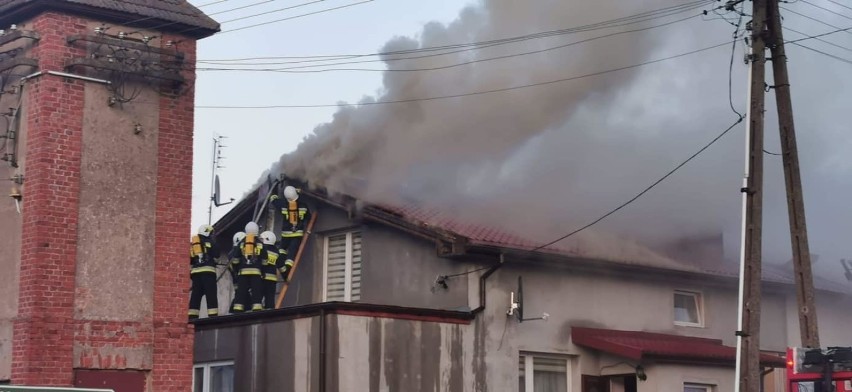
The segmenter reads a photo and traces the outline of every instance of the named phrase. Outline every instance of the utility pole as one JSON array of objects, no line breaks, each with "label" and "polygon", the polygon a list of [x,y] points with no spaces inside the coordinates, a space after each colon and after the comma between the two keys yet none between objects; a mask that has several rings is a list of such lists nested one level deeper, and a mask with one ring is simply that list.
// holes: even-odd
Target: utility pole
[{"label": "utility pole", "polygon": [[818,332],[811,259],[808,240],[796,139],[793,116],[790,88],[778,0],[770,0],[767,14],[771,41],[770,48],[779,123],[781,150],[786,188],[789,221],[799,318],[801,344],[806,347],[816,348],[820,346]]},{"label": "utility pole", "polygon": [[743,193],[743,203],[744,215],[740,273],[741,277],[740,284],[737,341],[738,351],[736,361],[738,381],[736,385],[736,392],[760,392],[760,317],[762,238],[763,159],[764,141],[764,105],[766,30],[767,2],[777,0],[754,0],[751,27],[751,53],[749,57],[750,69],[749,106],[746,137],[746,163]]}]

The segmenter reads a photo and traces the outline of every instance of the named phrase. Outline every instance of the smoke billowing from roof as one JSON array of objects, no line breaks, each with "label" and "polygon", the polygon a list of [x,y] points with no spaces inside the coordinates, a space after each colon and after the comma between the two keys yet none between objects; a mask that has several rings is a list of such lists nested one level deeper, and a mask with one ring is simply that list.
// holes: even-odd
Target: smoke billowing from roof
[{"label": "smoke billowing from roof", "polygon": [[[731,46],[723,47],[631,69],[542,86],[474,96],[396,104],[342,107],[329,123],[319,125],[295,152],[284,155],[271,171],[306,180],[313,186],[351,194],[373,203],[424,203],[472,221],[494,225],[546,242],[585,224],[626,201],[706,144],[737,119],[728,102],[728,74]],[[381,91],[361,102],[383,101],[442,96],[538,83],[633,65],[729,41],[734,27],[718,18],[695,19],[645,31],[614,36],[551,51],[433,71],[407,72],[393,70],[436,67],[542,49],[618,31],[651,26],[699,13],[700,9],[631,26],[533,40],[413,60],[387,61]],[[725,236],[727,258],[736,258],[739,238],[744,126],[740,125],[691,163],[630,206],[568,242],[602,249],[625,248],[611,241],[614,235],[654,247],[686,237]],[[842,67],[810,53],[790,48],[791,68],[813,253],[822,253],[825,265],[852,253],[842,240],[852,232],[849,208],[843,208],[843,200],[848,193],[850,161],[844,154],[852,142],[838,120],[843,104],[826,96],[842,94],[848,83],[821,79],[807,71],[813,67]],[[451,24],[427,23],[417,37],[396,37],[384,44],[383,52],[483,41],[589,24],[679,4],[668,0],[628,2],[618,0],[517,2],[484,0],[463,10]],[[766,259],[785,260],[790,254],[780,157],[766,156]],[[741,41],[734,56],[734,107],[745,112],[745,68]],[[767,150],[778,151],[776,122],[771,112],[767,119]],[[766,109],[775,109],[770,93]]]}]

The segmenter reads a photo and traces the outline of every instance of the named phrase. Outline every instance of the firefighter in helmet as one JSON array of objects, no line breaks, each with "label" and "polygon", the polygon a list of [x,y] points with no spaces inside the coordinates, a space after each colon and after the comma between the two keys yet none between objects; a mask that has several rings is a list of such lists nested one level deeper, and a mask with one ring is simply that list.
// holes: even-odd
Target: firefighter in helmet
[{"label": "firefighter in helmet", "polygon": [[262,267],[263,277],[263,301],[264,309],[274,309],[275,296],[278,280],[276,272],[279,271],[286,280],[286,268],[284,268],[283,262],[279,256],[279,250],[276,244],[276,235],[271,231],[266,231],[260,234],[261,240],[263,247],[267,257]]},{"label": "firefighter in helmet", "polygon": [[242,312],[249,309],[253,311],[262,310],[263,281],[261,269],[266,259],[266,253],[261,242],[258,234],[259,228],[255,222],[249,222],[245,228],[246,237],[241,242],[239,246],[240,250],[237,266],[238,270],[237,274],[239,283],[236,293],[234,308],[234,312]]},{"label": "firefighter in helmet", "polygon": [[191,243],[190,261],[191,269],[190,273],[192,283],[188,314],[190,319],[195,319],[199,317],[201,298],[206,296],[208,316],[218,316],[218,308],[216,260],[219,256],[219,251],[211,237],[214,228],[209,225],[201,225],[196,235],[192,236]]},{"label": "firefighter in helmet", "polygon": [[[242,243],[246,236],[245,232],[236,232],[232,239],[232,247],[228,255],[228,268],[232,281],[234,293],[239,289],[239,269],[241,254],[241,249],[240,244]],[[236,300],[236,295],[233,296],[231,301],[230,310],[231,314],[235,312],[234,307]]]},{"label": "firefighter in helmet", "polygon": [[279,251],[284,261],[284,265],[288,270],[293,266],[295,257],[304,236],[307,224],[310,220],[311,213],[304,201],[300,199],[298,191],[292,186],[286,186],[283,193],[285,200],[281,200],[277,195],[271,195],[271,201],[274,207],[278,209],[284,217],[281,232],[281,245]]}]

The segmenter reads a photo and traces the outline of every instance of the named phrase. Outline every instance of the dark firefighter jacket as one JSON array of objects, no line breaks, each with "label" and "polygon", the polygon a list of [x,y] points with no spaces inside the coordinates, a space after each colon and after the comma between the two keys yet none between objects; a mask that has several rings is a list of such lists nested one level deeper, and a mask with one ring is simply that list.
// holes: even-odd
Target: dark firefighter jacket
[{"label": "dark firefighter jacket", "polygon": [[281,231],[282,238],[293,237],[302,237],[306,226],[311,214],[306,204],[301,197],[294,202],[289,202],[288,200],[280,198],[276,195],[272,195],[271,200],[274,207],[280,211],[284,218]]},{"label": "dark firefighter jacket", "polygon": [[221,254],[213,242],[211,238],[205,236],[197,235],[192,237],[191,244],[190,258],[191,274],[206,272],[216,273],[216,259]]}]

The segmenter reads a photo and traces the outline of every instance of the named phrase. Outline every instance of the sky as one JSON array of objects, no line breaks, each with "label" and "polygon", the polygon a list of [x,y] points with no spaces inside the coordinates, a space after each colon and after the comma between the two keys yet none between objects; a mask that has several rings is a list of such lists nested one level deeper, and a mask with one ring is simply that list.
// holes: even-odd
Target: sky
[{"label": "sky", "polygon": [[[466,2],[457,0],[378,0],[365,4],[207,38],[198,43],[197,59],[226,59],[246,57],[295,56],[376,52],[386,41],[397,35],[416,35],[423,25],[432,21],[451,21]],[[192,226],[193,230],[208,220],[213,138],[218,135],[225,136],[224,168],[219,170],[223,202],[233,197],[238,200],[250,189],[263,171],[283,153],[291,151],[320,123],[330,120],[335,108],[315,108],[311,109],[294,109],[239,111],[196,110],[195,125]],[[199,72],[196,87],[196,104],[202,105],[334,103],[340,101],[354,102],[374,92],[381,84],[381,73],[262,74],[225,72]],[[328,0],[317,4],[236,22],[222,24],[222,30],[299,15],[347,4],[339,0]],[[297,0],[277,0],[266,4],[211,16],[220,22],[305,3]],[[261,0],[230,0],[200,8],[209,14],[257,3]],[[232,205],[214,208],[213,221],[225,214]],[[194,5],[210,4],[214,0],[191,0]]]},{"label": "sky", "polygon": [[[221,197],[240,199],[269,167],[307,178],[315,185],[351,192],[347,185],[353,179],[368,184],[357,196],[372,202],[412,202],[442,209],[474,222],[498,226],[544,242],[582,226],[631,198],[709,142],[737,119],[730,106],[742,112],[746,105],[746,70],[742,41],[732,54],[730,45],[684,54],[730,41],[737,17],[710,15],[677,22],[686,12],[626,27],[543,38],[436,58],[356,65],[360,68],[387,67],[401,71],[297,73],[198,71],[195,146],[193,228],[206,221],[213,135],[227,135]],[[211,60],[250,57],[369,53],[483,41],[563,29],[628,16],[688,1],[652,0],[640,2],[539,0],[534,2],[377,0],[365,4],[207,38],[199,43],[198,59]],[[852,192],[848,118],[852,33],[840,33],[801,43],[834,57],[790,44],[788,54],[812,252],[821,255],[817,270],[838,275],[840,258],[852,258],[848,237],[852,229],[852,212],[843,196]],[[741,123],[691,162],[642,197],[564,244],[637,257],[630,243],[657,244],[685,238],[724,234],[726,258],[738,254],[745,129]],[[782,169],[778,155],[765,155],[764,259],[780,263],[790,258]],[[830,0],[800,0],[782,5],[787,40],[822,33],[852,25],[852,9]],[[573,80],[504,92],[413,103],[337,108],[208,109],[202,106],[303,105],[435,97],[533,84],[560,79]],[[223,24],[223,30],[346,4],[335,0],[268,16]],[[780,151],[772,93],[767,95],[766,150]],[[297,4],[288,0],[276,0],[264,5],[213,16],[221,21]],[[252,4],[260,0],[232,0],[202,8],[209,13]],[[476,64],[426,72],[404,70],[471,61]],[[658,25],[647,30],[598,39],[602,34]],[[525,211],[508,221],[500,212],[520,207]],[[558,50],[547,49],[586,38],[594,40]],[[227,212],[228,206],[216,209],[213,220]],[[692,13],[718,5],[708,1]]]}]

